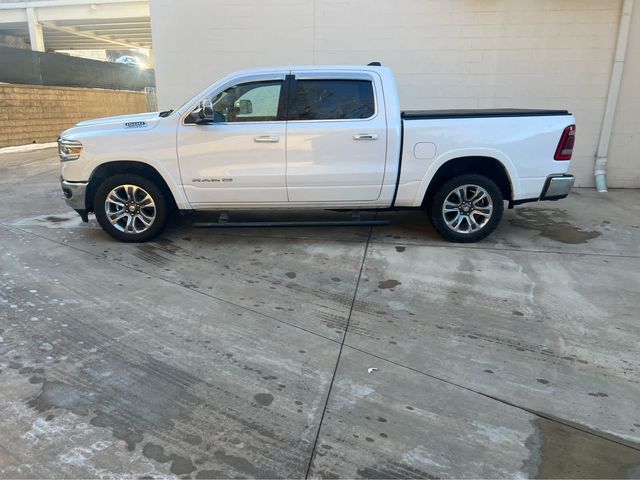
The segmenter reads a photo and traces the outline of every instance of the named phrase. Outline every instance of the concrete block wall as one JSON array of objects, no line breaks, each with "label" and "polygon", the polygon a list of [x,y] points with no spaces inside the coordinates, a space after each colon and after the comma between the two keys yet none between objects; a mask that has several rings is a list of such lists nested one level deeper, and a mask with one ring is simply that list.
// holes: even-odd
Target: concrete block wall
[{"label": "concrete block wall", "polygon": [[[572,168],[580,186],[593,186],[593,166],[610,79],[622,0],[269,0],[190,0],[188,8],[172,0],[151,0],[151,10],[159,109],[175,107],[222,75],[239,68],[289,64],[364,64],[376,60],[393,68],[398,76],[402,106],[407,109],[513,107],[536,108],[566,108],[575,113],[578,120],[578,143]],[[621,117],[617,123],[611,159],[611,186],[640,187],[638,161],[629,157],[629,152],[640,150],[640,134],[631,135]],[[629,73],[620,105],[626,105],[627,117],[640,116],[640,105],[637,99],[638,79]],[[629,56],[640,56],[639,5],[636,10]]]},{"label": "concrete block wall", "polygon": [[55,141],[61,132],[82,120],[121,114],[146,112],[145,94],[140,92],[79,88],[0,84],[0,147],[36,143],[43,143]]}]

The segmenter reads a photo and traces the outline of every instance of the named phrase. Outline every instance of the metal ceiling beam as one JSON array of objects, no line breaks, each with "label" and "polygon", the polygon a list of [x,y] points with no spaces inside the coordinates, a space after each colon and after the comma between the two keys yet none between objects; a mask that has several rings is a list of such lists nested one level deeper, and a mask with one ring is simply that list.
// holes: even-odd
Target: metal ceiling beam
[{"label": "metal ceiling beam", "polygon": [[[151,37],[150,32],[125,30],[126,31],[116,30],[103,30],[99,28],[89,30],[79,30],[79,32],[87,32],[92,33],[99,36],[105,35],[106,36],[112,36],[117,39],[122,40],[131,36],[144,36],[150,39]],[[57,32],[51,31],[50,33],[53,35],[69,35],[65,32]]]},{"label": "metal ceiling beam", "polygon": [[100,39],[91,39],[83,37],[73,37],[69,36],[65,37],[51,37],[46,34],[44,36],[46,45],[48,48],[50,44],[57,43],[68,43],[73,44],[74,42],[81,43],[99,43],[105,47],[108,45],[112,45],[116,48],[126,49],[130,49],[132,48],[137,49],[141,47],[136,44],[148,43],[152,43],[149,41],[145,41],[143,40],[139,42],[137,40],[135,47],[131,47],[118,44],[106,43]]},{"label": "metal ceiling beam", "polygon": [[57,24],[50,22],[43,22],[39,22],[45,27],[49,29],[65,32],[70,34],[95,40],[122,46],[133,49],[144,48],[146,49],[147,47],[135,43],[117,40],[109,36],[100,36],[90,31],[82,31],[72,27],[55,25]]},{"label": "metal ceiling beam", "polygon": [[51,45],[55,43],[67,43],[71,44],[76,43],[94,43],[102,45],[104,49],[108,46],[113,45],[114,48],[127,49],[137,49],[142,48],[138,45],[146,44],[150,44],[150,41],[144,41],[136,42],[136,47],[131,47],[118,44],[106,43],[102,40],[98,39],[93,39],[77,37],[48,37],[45,33],[45,43],[47,48]]},{"label": "metal ceiling beam", "polygon": [[85,26],[81,27],[73,26],[80,31],[88,30],[93,31],[106,31],[104,32],[114,31],[121,32],[130,31],[137,32],[135,31],[151,32],[151,30],[148,26],[144,26],[134,27],[133,26],[127,27],[106,27],[101,24],[95,24],[91,26]]},{"label": "metal ceiling beam", "polygon": [[100,45],[94,44],[88,43],[90,44],[85,44],[69,45],[65,44],[53,45],[51,47],[47,47],[49,52],[53,51],[68,50],[89,50],[112,51],[122,51],[122,47],[118,48],[114,45],[107,47]]},{"label": "metal ceiling beam", "polygon": [[[64,50],[68,49],[73,50],[81,49],[82,50],[86,49],[97,50],[128,50],[127,48],[110,44],[100,44],[96,42],[94,43],[90,42],[86,43],[63,43],[54,42],[47,45],[47,51]],[[141,49],[140,48],[136,48],[136,51]]]},{"label": "metal ceiling beam", "polygon": [[148,0],[38,0],[26,0],[28,1],[16,2],[6,2],[0,4],[0,9],[5,9],[24,8],[29,7],[33,8],[46,7],[72,6],[92,4],[106,4],[129,3],[148,3]]},{"label": "metal ceiling beam", "polygon": [[113,45],[109,47],[102,46],[94,44],[78,45],[66,45],[63,44],[59,45],[54,45],[47,49],[49,52],[54,51],[64,51],[68,50],[75,51],[91,50],[108,51],[116,51],[121,52],[122,50]]},{"label": "metal ceiling beam", "polygon": [[16,31],[25,32],[29,31],[28,30],[28,26],[25,24],[21,25],[13,26],[8,27],[3,25],[4,26],[0,26],[0,33],[4,33]]},{"label": "metal ceiling beam", "polygon": [[[127,21],[118,22],[116,21],[109,21],[109,19],[105,19],[104,21],[99,21],[100,25],[107,26],[150,26],[151,24],[149,18],[141,18],[137,20],[135,19],[127,19]],[[62,26],[85,27],[91,26],[95,25],[95,22],[85,22],[81,20],[70,20],[66,21],[58,21],[57,24]]]},{"label": "metal ceiling beam", "polygon": [[[117,35],[113,35],[116,39],[123,40],[132,40],[134,37],[138,39],[147,39],[151,40],[150,36],[148,32],[132,32],[108,31],[95,30],[88,32],[98,36],[109,36],[113,34],[119,34]],[[51,30],[46,33],[47,38],[64,38],[69,37],[69,33],[60,31],[55,31]]]},{"label": "metal ceiling beam", "polygon": [[[47,50],[52,50],[59,49],[59,47],[63,46],[66,48],[83,48],[89,45],[95,45],[95,49],[112,50],[127,50],[126,47],[119,46],[111,44],[106,44],[95,41],[90,41],[85,41],[80,42],[58,41],[47,41],[46,44]],[[141,48],[139,47],[134,50],[138,50]]]}]

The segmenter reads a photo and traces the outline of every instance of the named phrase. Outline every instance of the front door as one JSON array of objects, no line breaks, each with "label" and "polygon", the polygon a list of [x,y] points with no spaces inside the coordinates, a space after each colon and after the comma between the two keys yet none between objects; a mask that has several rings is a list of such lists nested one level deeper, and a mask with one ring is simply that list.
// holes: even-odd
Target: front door
[{"label": "front door", "polygon": [[178,127],[177,140],[178,157],[183,186],[189,201],[195,208],[225,204],[255,204],[287,202],[286,179],[286,134],[285,109],[283,94],[284,74],[280,77],[271,75],[267,78],[253,78],[249,81],[241,81],[212,95],[215,122],[207,125],[197,125],[189,114]]},{"label": "front door", "polygon": [[299,203],[368,202],[377,200],[380,195],[385,173],[387,141],[387,132],[383,98],[381,90],[377,91],[373,76],[366,74],[350,73],[328,74],[324,75],[320,72],[298,73],[292,83],[288,111],[287,140],[287,186],[290,201]]}]

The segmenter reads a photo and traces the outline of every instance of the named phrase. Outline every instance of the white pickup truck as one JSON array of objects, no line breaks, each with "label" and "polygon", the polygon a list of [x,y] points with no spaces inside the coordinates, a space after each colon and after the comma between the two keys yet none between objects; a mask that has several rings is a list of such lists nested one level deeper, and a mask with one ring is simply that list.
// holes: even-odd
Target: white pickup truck
[{"label": "white pickup truck", "polygon": [[374,63],[367,66],[291,67],[243,70],[224,77],[175,110],[85,121],[62,133],[59,143],[62,188],[68,204],[85,219],[93,211],[103,229],[118,240],[133,242],[149,241],[163,230],[170,208],[182,211],[226,211],[238,209],[288,209],[363,210],[423,208],[440,235],[453,242],[475,242],[489,235],[501,220],[505,200],[510,207],[521,203],[566,198],[575,178],[567,174],[575,140],[575,118],[564,110],[492,110],[402,111],[393,71]]}]

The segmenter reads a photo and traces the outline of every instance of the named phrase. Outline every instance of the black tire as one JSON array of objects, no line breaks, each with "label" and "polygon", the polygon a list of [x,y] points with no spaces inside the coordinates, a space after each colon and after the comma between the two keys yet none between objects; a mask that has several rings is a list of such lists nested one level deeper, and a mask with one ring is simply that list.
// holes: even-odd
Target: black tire
[{"label": "black tire", "polygon": [[[502,217],[504,210],[504,198],[499,188],[494,181],[487,177],[477,174],[466,174],[451,179],[444,183],[435,194],[429,208],[432,223],[438,232],[448,241],[458,243],[473,243],[484,239],[496,229]],[[481,189],[488,195],[476,203],[471,202],[472,198],[466,198],[473,195],[474,187],[476,193],[482,194]],[[445,202],[450,199],[448,206],[452,209],[452,205],[458,203],[456,199],[461,199],[456,210],[444,212]],[[465,190],[465,199],[460,198],[464,195],[454,193],[455,190]],[[459,218],[458,228],[454,228]]]},{"label": "black tire", "polygon": [[[97,189],[94,200],[94,209],[97,220],[104,231],[119,241],[137,243],[150,241],[162,232],[166,224],[167,218],[167,201],[161,189],[152,181],[144,177],[133,174],[120,174],[105,179]],[[126,215],[116,226],[109,219],[107,209],[113,208],[114,203],[110,202],[109,206],[106,205],[107,197],[113,190],[125,185],[132,186],[139,190],[125,189],[115,190],[119,198],[123,198],[133,192],[134,200],[126,204],[138,209],[135,214],[137,218],[127,213],[132,219],[131,228],[127,228],[130,224]],[[137,199],[141,198],[143,193],[148,194],[152,200],[154,207],[146,206],[142,203],[136,203]],[[142,220],[150,219],[152,208],[154,213],[153,219],[147,227]]]}]

